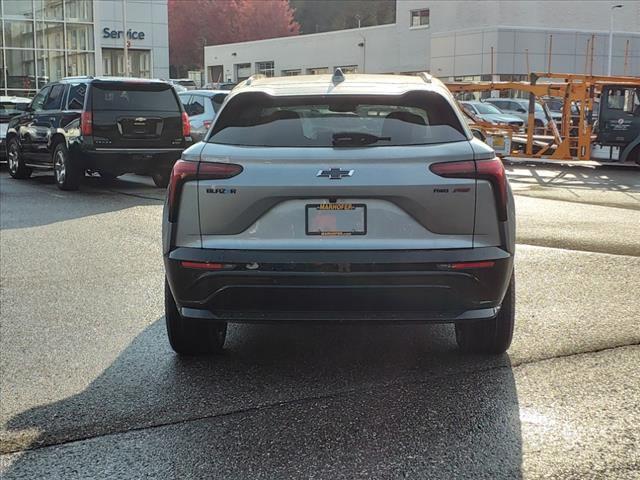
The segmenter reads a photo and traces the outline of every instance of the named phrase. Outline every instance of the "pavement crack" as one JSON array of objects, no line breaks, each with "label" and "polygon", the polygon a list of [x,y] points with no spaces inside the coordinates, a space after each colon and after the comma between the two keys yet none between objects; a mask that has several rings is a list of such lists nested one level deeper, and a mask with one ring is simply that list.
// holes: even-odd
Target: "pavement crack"
[{"label": "pavement crack", "polygon": [[[475,375],[505,369],[513,369],[554,360],[606,352],[622,348],[639,347],[640,343],[623,344],[594,350],[577,352],[535,359],[518,363],[495,365],[477,369],[466,368],[455,372],[444,372],[443,374],[430,376],[426,379],[404,380],[369,384],[358,388],[346,389],[322,395],[314,395],[306,397],[278,401],[216,413],[147,424],[140,425],[124,429],[115,429],[93,435],[75,436],[55,442],[48,442],[44,438],[40,444],[36,442],[22,448],[4,448],[0,447],[0,451],[2,455],[18,453],[28,451],[35,451],[46,448],[61,446],[78,442],[107,437],[133,432],[149,430],[202,421],[219,419],[289,406],[334,399],[359,393],[365,393],[382,388],[387,389],[400,386],[428,384],[436,380],[464,375],[474,374]],[[11,442],[15,444],[19,442]]]}]

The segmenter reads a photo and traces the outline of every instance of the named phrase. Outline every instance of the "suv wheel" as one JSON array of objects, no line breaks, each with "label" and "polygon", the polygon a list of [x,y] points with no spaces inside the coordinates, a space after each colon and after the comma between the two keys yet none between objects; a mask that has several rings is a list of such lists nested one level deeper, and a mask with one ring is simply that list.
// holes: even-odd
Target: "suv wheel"
[{"label": "suv wheel", "polygon": [[80,172],[78,169],[73,163],[65,143],[58,143],[53,152],[53,159],[55,180],[58,187],[62,190],[77,190],[79,187],[81,176]]},{"label": "suv wheel", "polygon": [[497,354],[504,353],[509,347],[511,343],[513,334],[515,314],[515,275],[512,274],[511,280],[500,310],[496,318],[488,320],[456,324],[455,329],[457,343],[461,350],[472,353]]},{"label": "suv wheel", "polygon": [[168,186],[170,177],[170,173],[158,173],[160,172],[152,174],[152,178],[156,187],[161,188],[165,188]]},{"label": "suv wheel", "polygon": [[13,138],[9,140],[7,147],[7,159],[9,172],[12,177],[16,179],[25,179],[30,177],[32,172],[31,168],[25,166],[24,161],[20,152],[20,148],[17,139]]},{"label": "suv wheel", "polygon": [[226,322],[217,322],[184,318],[180,314],[167,281],[165,280],[165,315],[167,332],[170,344],[173,350],[180,355],[193,355],[218,353],[222,351],[226,336],[227,326]]}]

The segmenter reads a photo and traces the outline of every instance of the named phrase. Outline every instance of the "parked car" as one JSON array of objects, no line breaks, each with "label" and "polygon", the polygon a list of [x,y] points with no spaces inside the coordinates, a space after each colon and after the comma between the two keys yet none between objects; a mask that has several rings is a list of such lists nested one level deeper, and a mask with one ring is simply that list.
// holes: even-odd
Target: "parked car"
[{"label": "parked car", "polygon": [[206,84],[201,88],[205,89],[214,90],[227,90],[225,91],[232,90],[237,84],[238,83],[231,82],[211,82]]},{"label": "parked car", "polygon": [[[488,98],[483,101],[489,103],[495,106],[504,113],[513,115],[523,120],[526,127],[528,124],[529,99],[507,98]],[[546,115],[541,104],[536,101],[534,110],[535,126],[538,127],[546,127],[548,122]],[[556,122],[560,122],[562,119],[562,114],[555,113],[551,112],[552,119]]]},{"label": "parked car", "polygon": [[105,178],[112,179],[125,173],[150,174],[157,186],[166,186],[172,166],[185,148],[192,143],[188,118],[176,93],[168,82],[154,80],[107,77],[102,78],[84,77],[70,77],[47,85],[41,89],[31,102],[24,113],[11,119],[7,131],[7,154],[11,177],[22,179],[28,178],[34,169],[53,169],[58,187],[64,190],[76,190],[86,170],[97,171]]},{"label": "parked car", "polygon": [[168,79],[171,84],[185,88],[187,90],[193,90],[197,88],[197,86],[194,80],[188,78],[185,78],[181,79]]},{"label": "parked car", "polygon": [[201,90],[191,90],[193,91],[179,93],[179,95],[189,119],[191,130],[191,135],[194,141],[198,141],[202,140],[212,124],[216,114],[229,92],[227,91]]},{"label": "parked car", "polygon": [[29,98],[12,96],[0,96],[0,162],[6,162],[6,149],[5,142],[8,123],[10,119],[24,112],[31,101]]},{"label": "parked car", "polygon": [[502,163],[490,147],[473,137],[451,94],[440,81],[430,76],[344,75],[339,70],[332,75],[248,79],[229,94],[205,140],[186,150],[173,169],[163,216],[163,249],[166,273],[165,304],[167,331],[171,347],[180,354],[212,353],[223,348],[228,322],[346,321],[379,323],[432,322],[455,324],[457,343],[465,352],[502,353],[510,346],[514,323],[514,286],[513,267],[515,222],[514,203]]},{"label": "parked car", "polygon": [[495,124],[501,123],[519,127],[524,127],[524,122],[521,118],[501,112],[498,108],[491,104],[486,102],[474,101],[462,101],[460,105],[474,115],[482,120]]}]

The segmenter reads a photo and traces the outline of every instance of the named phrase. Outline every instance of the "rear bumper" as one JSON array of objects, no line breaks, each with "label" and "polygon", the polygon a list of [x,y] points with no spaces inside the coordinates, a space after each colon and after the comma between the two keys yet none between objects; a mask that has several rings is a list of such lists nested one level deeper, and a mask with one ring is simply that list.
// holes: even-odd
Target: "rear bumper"
[{"label": "rear bumper", "polygon": [[[184,317],[245,323],[301,321],[433,322],[444,323],[491,318],[498,313],[512,273],[513,261],[511,254],[497,247],[451,250],[371,251],[299,251],[213,250],[178,248],[165,255],[165,267],[171,291]],[[207,270],[185,267],[181,262],[204,262],[225,264],[226,270]],[[492,267],[452,270],[452,263],[492,261]]]},{"label": "rear bumper", "polygon": [[101,170],[120,175],[126,173],[150,174],[169,171],[182,154],[183,148],[164,148],[152,149],[146,148],[136,149],[80,148],[75,153],[77,159],[86,169]]}]

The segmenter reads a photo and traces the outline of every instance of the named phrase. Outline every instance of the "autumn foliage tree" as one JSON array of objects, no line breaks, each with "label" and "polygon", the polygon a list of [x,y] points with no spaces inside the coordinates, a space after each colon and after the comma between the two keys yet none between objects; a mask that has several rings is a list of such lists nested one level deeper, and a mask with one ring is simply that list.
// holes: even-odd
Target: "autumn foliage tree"
[{"label": "autumn foliage tree", "polygon": [[299,33],[299,25],[294,18],[294,13],[287,0],[168,0],[169,39],[170,59],[173,75],[184,75],[187,69],[203,67],[203,46],[295,35]]}]

